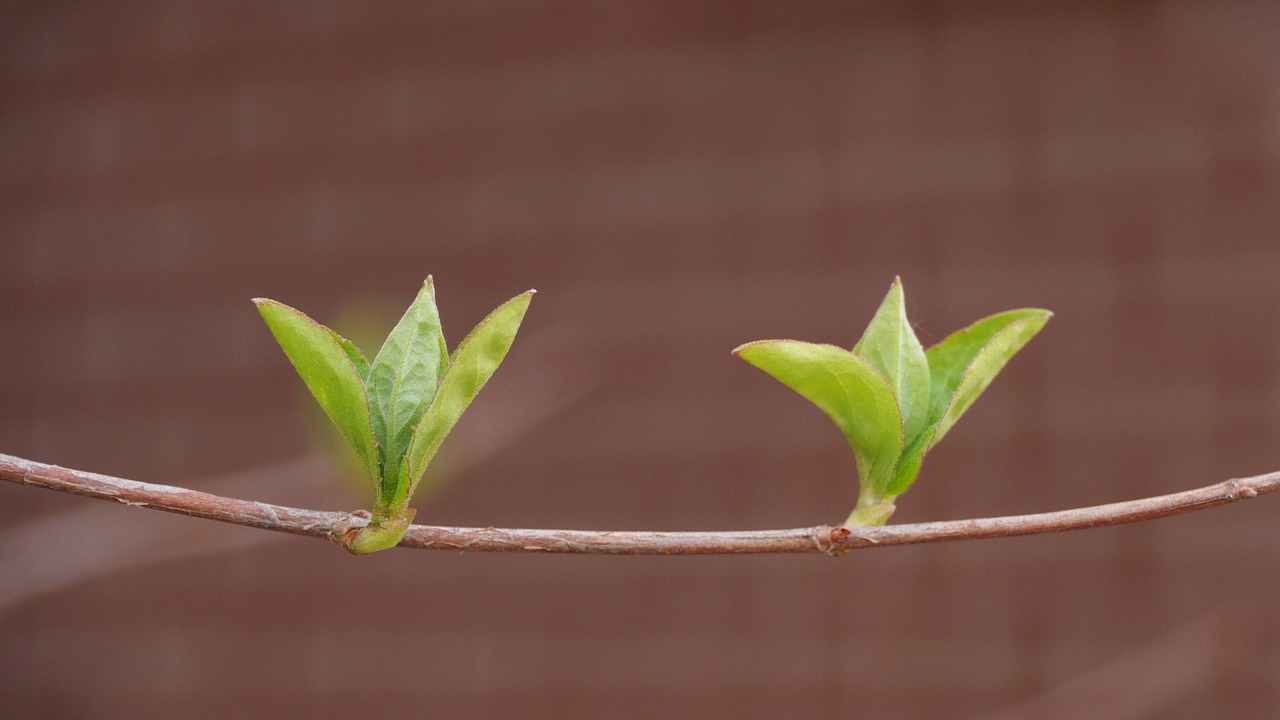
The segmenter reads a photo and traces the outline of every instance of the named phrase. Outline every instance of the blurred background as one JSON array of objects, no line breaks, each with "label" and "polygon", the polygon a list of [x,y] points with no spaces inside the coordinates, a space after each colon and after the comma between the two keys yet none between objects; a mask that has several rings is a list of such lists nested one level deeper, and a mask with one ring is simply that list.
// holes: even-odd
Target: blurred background
[{"label": "blurred background", "polygon": [[[368,507],[367,492],[342,477],[302,386],[248,300],[271,296],[364,339],[380,337],[432,273],[451,344],[498,303],[532,286],[540,290],[510,357],[451,438],[419,522],[475,526],[698,530],[796,527],[843,520],[855,500],[853,459],[836,428],[806,402],[728,352],[741,342],[777,336],[852,345],[897,274],[926,345],[995,310],[1040,305],[1058,314],[931,456],[895,523],[1041,511],[1161,494],[1280,468],[1280,9],[1270,2],[931,0],[341,3],[174,2],[3,2],[0,12],[0,452],[126,477],[323,510]],[[849,557],[629,558],[509,556],[397,551],[358,560],[327,543],[126,508],[7,484],[0,488],[0,698],[10,717],[486,717],[1247,718],[1280,717],[1280,500],[1267,499],[1180,518],[1084,533],[858,552]]]}]

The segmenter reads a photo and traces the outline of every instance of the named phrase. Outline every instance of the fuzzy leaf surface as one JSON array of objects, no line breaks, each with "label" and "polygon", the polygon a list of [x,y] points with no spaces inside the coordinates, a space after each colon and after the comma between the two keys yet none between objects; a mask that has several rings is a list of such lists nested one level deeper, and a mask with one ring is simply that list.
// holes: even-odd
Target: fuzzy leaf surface
[{"label": "fuzzy leaf surface", "polygon": [[361,376],[347,352],[331,330],[319,324],[298,310],[273,300],[259,298],[253,301],[282,349],[316,400],[355,451],[369,477],[375,481],[378,477],[378,446],[374,436],[369,403]]},{"label": "fuzzy leaf surface", "polygon": [[860,480],[860,495],[879,497],[889,484],[904,443],[902,417],[890,386],[877,370],[866,360],[837,346],[790,340],[766,340],[746,344],[733,351],[741,358],[772,376],[816,405],[840,428],[855,453]]},{"label": "fuzzy leaf surface", "polygon": [[930,384],[929,364],[923,348],[907,318],[903,288],[900,279],[895,278],[887,295],[853,351],[877,369],[892,389],[902,415],[904,437],[907,444],[912,443],[926,427],[929,414]]},{"label": "fuzzy leaf surface", "polygon": [[515,338],[534,293],[530,290],[502,304],[486,317],[464,338],[456,349],[433,400],[413,430],[407,456],[407,482],[406,495],[411,495],[427,466],[448,434],[506,356]]}]

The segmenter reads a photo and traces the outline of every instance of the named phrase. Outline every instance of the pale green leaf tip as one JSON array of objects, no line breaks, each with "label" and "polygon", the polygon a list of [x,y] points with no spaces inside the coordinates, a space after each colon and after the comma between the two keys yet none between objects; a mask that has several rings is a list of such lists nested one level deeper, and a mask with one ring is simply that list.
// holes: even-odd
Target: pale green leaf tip
[{"label": "pale green leaf tip", "polygon": [[733,349],[731,353],[740,357],[743,353],[756,348],[779,343],[790,342],[801,342],[799,341],[784,339],[768,339],[764,340],[752,341],[741,345]]},{"label": "pale green leaf tip", "polygon": [[900,276],[895,276],[886,295],[886,302],[888,297],[896,294],[900,302],[901,302],[905,295],[903,283]]},{"label": "pale green leaf tip", "polygon": [[511,304],[511,303],[523,300],[529,300],[538,292],[532,288],[511,298],[498,307],[500,307]]},{"label": "pale green leaf tip", "polygon": [[252,300],[260,314],[264,314],[269,308],[278,308],[294,312],[307,318],[307,316],[299,311],[279,301],[268,298],[253,298]]}]

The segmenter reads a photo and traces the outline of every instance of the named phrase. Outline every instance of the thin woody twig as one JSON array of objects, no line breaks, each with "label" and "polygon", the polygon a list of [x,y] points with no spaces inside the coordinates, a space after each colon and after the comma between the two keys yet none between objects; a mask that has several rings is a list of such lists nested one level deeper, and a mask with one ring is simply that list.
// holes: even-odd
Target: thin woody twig
[{"label": "thin woody twig", "polygon": [[[638,555],[813,553],[840,555],[861,548],[1050,533],[1137,522],[1205,509],[1280,490],[1280,471],[1252,477],[1232,479],[1195,490],[1105,505],[1029,515],[947,521],[853,529],[823,525],[784,530],[710,532],[594,531],[440,527],[412,525],[400,545],[406,547],[482,552],[527,552]],[[292,508],[63,468],[0,454],[0,479],[38,487],[250,527],[321,538],[332,538],[368,521],[356,514]]]}]

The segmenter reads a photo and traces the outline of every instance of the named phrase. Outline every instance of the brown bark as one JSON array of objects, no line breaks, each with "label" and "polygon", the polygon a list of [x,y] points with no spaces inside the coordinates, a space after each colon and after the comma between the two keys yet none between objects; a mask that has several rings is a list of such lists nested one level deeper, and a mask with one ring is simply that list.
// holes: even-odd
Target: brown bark
[{"label": "brown bark", "polygon": [[[853,529],[823,525],[785,530],[702,532],[611,531],[464,528],[412,525],[400,545],[404,547],[482,552],[536,552],[635,555],[740,554],[771,553],[822,553],[838,556],[859,548],[1050,533],[1137,522],[1205,509],[1280,490],[1280,471],[1252,477],[1235,479],[1184,492],[1098,506],[1027,515],[908,524]],[[298,509],[69,469],[0,454],[0,479],[23,484],[245,526],[320,538],[336,539],[368,519],[356,513]]]}]

